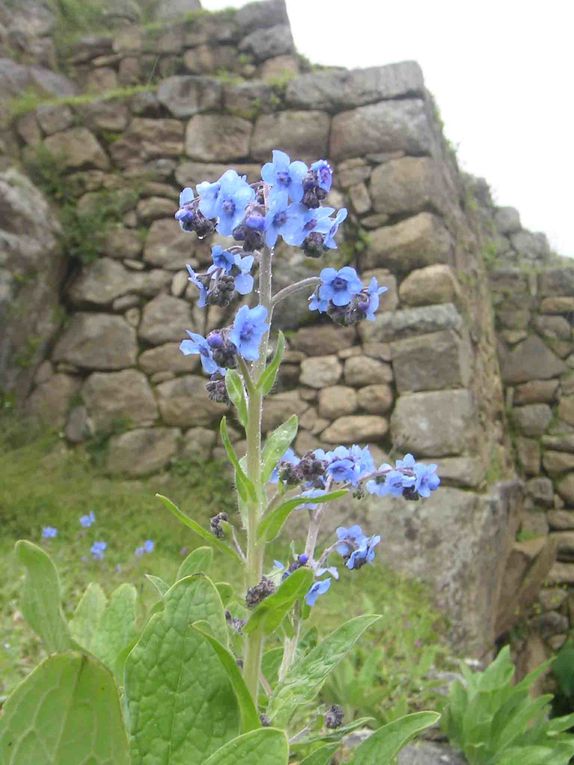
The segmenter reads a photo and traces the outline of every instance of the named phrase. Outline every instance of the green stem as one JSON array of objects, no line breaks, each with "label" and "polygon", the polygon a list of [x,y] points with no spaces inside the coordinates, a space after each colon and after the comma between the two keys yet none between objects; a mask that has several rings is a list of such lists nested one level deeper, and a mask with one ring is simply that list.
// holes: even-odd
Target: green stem
[{"label": "green stem", "polygon": [[[263,575],[264,547],[257,544],[257,528],[265,508],[265,488],[261,484],[261,448],[262,396],[256,389],[257,382],[266,365],[269,331],[267,331],[262,339],[258,361],[253,364],[252,377],[254,385],[251,389],[248,404],[248,418],[246,431],[247,447],[247,474],[257,489],[257,500],[249,504],[247,515],[247,542],[246,583],[247,589],[259,583]],[[258,693],[263,649],[263,636],[257,629],[246,638],[244,662],[244,679],[256,705]],[[272,309],[272,284],[271,271],[272,251],[266,248],[261,253],[259,273],[260,304],[266,307],[268,311],[267,319],[270,326]]]}]

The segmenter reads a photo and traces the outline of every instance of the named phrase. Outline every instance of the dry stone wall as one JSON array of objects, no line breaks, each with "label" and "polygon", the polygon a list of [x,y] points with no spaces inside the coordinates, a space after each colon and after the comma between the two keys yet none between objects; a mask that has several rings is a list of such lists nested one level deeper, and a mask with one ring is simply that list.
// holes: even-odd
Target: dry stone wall
[{"label": "dry stone wall", "polygon": [[[209,245],[181,232],[173,217],[181,187],[217,178],[229,165],[253,179],[274,147],[309,161],[323,156],[333,162],[336,182],[330,201],[351,211],[335,262],[353,264],[389,287],[376,320],[345,330],[315,319],[302,300],[286,301],[277,318],[289,341],[279,385],[269,399],[264,422],[266,432],[296,412],[302,425],[295,447],[300,451],[343,443],[369,443],[380,460],[410,451],[438,464],[444,488],[423,506],[400,501],[342,505],[329,516],[332,527],[351,513],[383,531],[387,564],[427,580],[452,621],[451,640],[458,647],[480,656],[509,625],[497,618],[497,605],[508,613],[504,578],[516,577],[511,592],[529,604],[552,563],[554,542],[515,542],[518,528],[529,531],[544,517],[549,526],[566,512],[560,503],[572,502],[568,481],[570,416],[566,324],[571,332],[571,293],[564,294],[566,278],[543,275],[533,298],[531,275],[522,272],[521,257],[545,258],[544,240],[516,226],[515,213],[493,207],[484,185],[459,173],[417,63],[407,62],[362,70],[314,70],[295,53],[284,3],[270,0],[214,16],[201,13],[148,27],[128,22],[112,33],[80,39],[69,53],[66,82],[83,97],[39,104],[4,130],[4,169],[18,161],[31,172],[46,171],[46,157],[56,158],[75,223],[93,220],[73,254],[92,253],[91,262],[63,256],[58,248],[57,208],[52,217],[38,188],[31,239],[47,249],[50,274],[46,290],[44,264],[36,259],[20,279],[24,257],[0,261],[10,331],[0,342],[0,387],[19,398],[25,409],[60,430],[71,444],[107,439],[108,471],[135,477],[162,469],[175,459],[208,459],[223,455],[214,429],[225,408],[208,400],[197,362],[177,352],[186,328],[205,333],[231,317],[219,308],[200,311],[184,268],[209,262]],[[318,272],[323,263],[277,249],[275,274],[279,286]],[[516,451],[534,462],[537,448],[545,453],[526,476],[527,512],[521,517],[522,487],[514,476],[513,452],[505,404],[513,393]],[[487,273],[493,248],[517,263]],[[22,323],[17,311],[29,311],[35,303],[41,331]],[[556,411],[569,428],[565,432],[552,430]],[[24,368],[17,359],[27,343],[32,348]],[[1,223],[5,239],[13,236],[10,221]],[[559,543],[565,556],[569,543],[567,530]],[[234,435],[239,452],[243,448],[239,428]],[[5,169],[5,185],[16,171]],[[52,322],[40,321],[51,310]]]}]

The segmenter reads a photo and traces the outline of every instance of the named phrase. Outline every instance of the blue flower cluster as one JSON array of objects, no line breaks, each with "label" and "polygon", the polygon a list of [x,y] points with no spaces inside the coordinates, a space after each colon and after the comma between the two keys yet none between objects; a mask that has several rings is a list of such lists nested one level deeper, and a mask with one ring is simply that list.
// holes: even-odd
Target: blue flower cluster
[{"label": "blue flower cluster", "polygon": [[364,535],[360,525],[354,525],[349,528],[342,527],[336,528],[336,533],[338,541],[336,548],[337,552],[344,557],[346,567],[351,570],[360,568],[367,563],[371,563],[375,557],[375,548],[382,538],[378,535],[368,537]]},{"label": "blue flower cluster", "polygon": [[95,560],[103,560],[105,552],[107,548],[107,543],[104,541],[95,541],[92,545],[90,549],[92,555]]},{"label": "blue flower cluster", "polygon": [[366,488],[369,493],[381,496],[389,495],[414,500],[421,498],[427,498],[440,486],[440,479],[436,472],[437,468],[436,464],[427,465],[416,462],[412,454],[408,454],[401,460],[397,460],[394,467],[388,464],[383,464],[379,469],[376,476],[371,480],[367,481]]},{"label": "blue flower cluster", "polygon": [[189,280],[199,289],[199,295],[198,306],[202,308],[208,305],[228,306],[236,295],[246,295],[252,293],[254,281],[251,271],[255,260],[253,255],[241,256],[237,247],[226,249],[219,245],[213,245],[212,250],[212,264],[205,273],[197,274],[192,267],[188,265]]},{"label": "blue flower cluster", "polygon": [[320,284],[309,299],[309,310],[328,314],[333,321],[344,326],[350,326],[364,319],[373,321],[380,302],[380,295],[386,292],[387,288],[379,285],[374,276],[367,287],[363,285],[355,269],[348,265],[338,270],[331,268],[324,268],[320,274]]},{"label": "blue flower cluster", "polygon": [[88,528],[92,526],[95,522],[96,518],[95,519],[95,514],[92,510],[88,514],[81,516],[79,520],[80,524],[83,528]]},{"label": "blue flower cluster", "polygon": [[197,197],[192,188],[185,188],[180,195],[180,206],[175,215],[183,231],[194,232],[201,238],[215,231],[224,236],[232,236],[249,253],[265,245],[274,247],[280,235],[287,244],[303,248],[307,256],[318,257],[327,249],[336,248],[335,235],[347,215],[346,209],[340,209],[333,218],[334,208],[321,208],[321,203],[330,191],[332,183],[332,169],[325,160],[319,160],[308,167],[303,161],[292,161],[284,151],[273,150],[273,159],[262,167],[261,181],[251,184],[234,170],[227,170],[216,182],[202,182],[196,187]]},{"label": "blue flower cluster", "polygon": [[141,557],[146,554],[149,554],[153,552],[155,548],[155,544],[153,541],[148,539],[140,546],[135,549],[134,553],[136,557]]}]

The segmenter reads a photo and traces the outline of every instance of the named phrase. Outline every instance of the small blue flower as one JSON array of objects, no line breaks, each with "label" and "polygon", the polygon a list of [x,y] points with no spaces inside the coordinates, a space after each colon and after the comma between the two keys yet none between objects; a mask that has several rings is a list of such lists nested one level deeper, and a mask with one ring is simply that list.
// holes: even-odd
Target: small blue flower
[{"label": "small blue flower", "polygon": [[187,187],[180,193],[179,200],[179,208],[175,215],[176,221],[177,219],[182,230],[188,232],[193,230],[192,225],[191,225],[195,218],[195,214],[192,207],[192,203],[194,199],[194,193],[191,188]]},{"label": "small blue flower", "polygon": [[355,464],[352,460],[345,458],[341,459],[334,459],[327,467],[326,472],[331,477],[334,482],[348,482],[355,483]]},{"label": "small blue flower", "polygon": [[303,181],[308,169],[303,161],[295,161],[291,162],[290,158],[285,152],[278,150],[272,151],[273,161],[263,165],[261,173],[262,180],[271,186],[269,198],[270,202],[280,201],[284,206],[289,198],[295,202],[300,202],[303,197]]},{"label": "small blue flower", "polygon": [[238,175],[236,171],[230,169],[225,172],[219,182],[219,190],[214,207],[215,216],[218,218],[217,231],[224,236],[230,236],[235,228],[241,223],[248,205],[254,198],[255,193],[252,187],[246,182],[245,178]]},{"label": "small blue flower", "polygon": [[137,547],[134,554],[138,557],[140,557],[146,554],[152,553],[155,547],[155,543],[151,540],[146,540],[143,545]]},{"label": "small blue flower", "polygon": [[379,307],[380,300],[379,296],[388,291],[388,288],[383,286],[379,286],[376,277],[372,277],[367,289],[362,291],[357,298],[358,302],[358,307],[365,319],[372,321],[376,319],[375,314]]},{"label": "small blue flower", "polygon": [[58,533],[58,532],[57,528],[49,526],[47,526],[42,528],[42,537],[46,539],[49,539],[57,537]]},{"label": "small blue flower", "polygon": [[[334,212],[334,208],[324,207],[309,209],[299,204],[294,211],[298,214],[291,216],[281,230],[281,234],[285,242],[291,246],[300,247],[308,235],[320,228],[324,228],[323,221],[328,220],[329,216]],[[330,228],[332,221],[328,222],[327,230]]]},{"label": "small blue flower", "polygon": [[347,557],[364,542],[366,538],[363,533],[362,528],[358,525],[354,525],[348,528],[344,527],[338,527],[336,530],[337,539],[339,540],[336,548],[337,552],[343,556]]},{"label": "small blue flower", "polygon": [[310,607],[314,606],[316,601],[319,596],[324,594],[330,589],[331,583],[331,578],[326,578],[328,579],[318,581],[313,584],[305,596],[305,601]]},{"label": "small blue flower", "polygon": [[280,470],[285,464],[298,465],[301,459],[297,456],[292,448],[288,448],[273,470],[269,480],[270,480],[270,483],[274,484],[278,483],[279,479],[279,474]]},{"label": "small blue flower", "polygon": [[375,557],[375,547],[380,541],[381,537],[379,535],[375,535],[368,538],[364,538],[359,544],[357,549],[352,551],[347,560],[345,566],[351,570],[360,568],[367,563],[371,563]]},{"label": "small blue flower", "polygon": [[211,273],[215,269],[221,269],[226,274],[230,273],[235,263],[235,253],[225,249],[220,245],[212,245],[212,249],[211,253],[213,265],[207,271]]},{"label": "small blue flower", "polygon": [[207,341],[202,335],[186,330],[190,339],[183,340],[180,344],[179,349],[185,355],[190,355],[199,354],[203,370],[207,374],[212,374],[222,371],[218,365],[213,359],[211,347]]},{"label": "small blue flower", "polygon": [[107,543],[103,541],[97,541],[93,543],[90,549],[92,555],[95,560],[101,560],[104,558],[104,554],[107,548]]},{"label": "small blue flower", "polygon": [[316,290],[309,298],[309,310],[313,311],[317,310],[320,313],[325,313],[327,310],[329,304],[328,300],[321,299]]},{"label": "small blue flower", "polygon": [[355,269],[349,266],[346,266],[338,270],[331,268],[326,268],[321,271],[320,275],[321,283],[318,289],[318,296],[321,301],[331,301],[336,307],[347,306],[355,295],[362,291],[362,285]]},{"label": "small blue flower", "polygon": [[192,267],[188,264],[186,267],[189,274],[188,280],[194,284],[199,290],[200,294],[199,299],[197,304],[201,309],[207,305],[207,300],[209,291],[203,282],[196,273]]},{"label": "small blue flower", "polygon": [[267,315],[267,309],[263,306],[259,305],[253,308],[246,306],[242,306],[239,310],[236,316],[229,336],[231,341],[236,347],[239,354],[245,359],[251,361],[256,361],[259,357],[259,347],[263,336],[270,327],[266,321]]},{"label": "small blue flower", "polygon": [[234,278],[234,286],[237,293],[241,295],[246,295],[252,292],[254,284],[254,279],[250,272],[254,263],[254,255],[249,255],[242,257],[238,254],[235,255],[235,266],[239,273]]},{"label": "small blue flower", "polygon": [[270,207],[265,219],[265,242],[269,248],[275,246],[279,234],[283,235],[284,231],[290,231],[302,227],[303,223],[303,212],[304,208],[300,205],[294,204],[288,207],[280,200],[276,200]]},{"label": "small blue flower", "polygon": [[416,492],[423,498],[428,498],[432,492],[439,488],[440,483],[440,479],[436,472],[437,468],[436,464],[425,465],[418,462],[415,467],[415,474],[416,478],[414,487]]},{"label": "small blue flower", "polygon": [[341,208],[337,213],[334,220],[333,220],[329,229],[326,233],[324,241],[324,247],[332,249],[337,249],[335,238],[339,227],[347,217],[347,212],[346,208]]},{"label": "small blue flower", "polygon": [[316,576],[321,576],[328,572],[334,579],[337,580],[339,579],[339,573],[337,567],[321,567],[317,568],[315,572]]},{"label": "small blue flower", "polygon": [[327,193],[331,190],[333,173],[331,167],[326,160],[318,160],[311,165],[311,169],[314,173],[316,185],[325,192]]},{"label": "small blue flower", "polygon": [[82,527],[87,528],[91,527],[95,523],[96,517],[95,519],[95,514],[92,510],[88,514],[81,516],[79,521]]},{"label": "small blue flower", "polygon": [[219,181],[212,183],[205,181],[197,185],[197,191],[199,198],[199,210],[206,218],[211,219],[216,218],[216,207],[220,189],[220,179]]}]

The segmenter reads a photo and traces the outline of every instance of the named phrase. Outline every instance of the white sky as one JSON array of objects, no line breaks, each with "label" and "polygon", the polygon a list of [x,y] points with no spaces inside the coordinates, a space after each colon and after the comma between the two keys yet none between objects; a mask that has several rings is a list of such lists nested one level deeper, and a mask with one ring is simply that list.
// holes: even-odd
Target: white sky
[{"label": "white sky", "polygon": [[[315,63],[359,68],[415,58],[422,67],[428,89],[434,94],[446,127],[447,136],[458,148],[459,161],[465,170],[488,179],[496,204],[513,206],[519,209],[524,227],[546,233],[554,250],[563,255],[574,256],[574,226],[572,220],[574,157],[574,3],[570,0],[425,0],[286,0],[297,49]],[[203,7],[212,10],[245,4],[245,0],[203,0]]]}]

